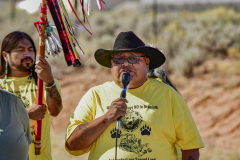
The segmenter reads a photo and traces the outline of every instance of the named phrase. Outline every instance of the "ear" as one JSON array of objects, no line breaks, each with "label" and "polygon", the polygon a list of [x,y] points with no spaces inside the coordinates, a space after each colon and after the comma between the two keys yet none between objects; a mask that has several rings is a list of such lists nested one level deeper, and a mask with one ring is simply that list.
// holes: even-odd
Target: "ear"
[{"label": "ear", "polygon": [[149,60],[149,58],[145,58],[145,61],[147,65],[149,71],[150,58]]},{"label": "ear", "polygon": [[8,58],[7,56],[9,55],[5,50],[4,52],[3,50],[2,55],[4,59],[6,63]]}]

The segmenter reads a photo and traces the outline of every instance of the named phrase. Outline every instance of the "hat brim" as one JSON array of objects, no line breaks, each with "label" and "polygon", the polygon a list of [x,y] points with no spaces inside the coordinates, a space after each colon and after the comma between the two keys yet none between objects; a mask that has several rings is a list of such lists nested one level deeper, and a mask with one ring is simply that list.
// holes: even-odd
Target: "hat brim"
[{"label": "hat brim", "polygon": [[142,46],[134,49],[130,49],[114,50],[110,50],[98,49],[95,53],[94,55],[97,62],[101,65],[105,67],[111,68],[111,62],[112,56],[114,53],[127,52],[136,52],[141,53],[145,55],[149,58],[150,62],[149,67],[149,69],[154,69],[160,66],[164,63],[166,59],[163,53],[157,49],[152,47],[146,46]]}]

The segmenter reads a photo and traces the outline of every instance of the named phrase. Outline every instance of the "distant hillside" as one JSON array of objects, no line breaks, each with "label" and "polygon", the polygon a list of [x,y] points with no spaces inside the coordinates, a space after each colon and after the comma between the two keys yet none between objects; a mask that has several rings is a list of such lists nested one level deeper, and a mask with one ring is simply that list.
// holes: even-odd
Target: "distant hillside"
[{"label": "distant hillside", "polygon": [[159,3],[170,4],[178,4],[183,3],[187,4],[200,3],[224,3],[235,2],[239,2],[239,0],[140,0],[141,3],[153,3],[154,1]]},{"label": "distant hillside", "polygon": [[[118,5],[126,1],[130,1],[128,0],[104,0],[105,3],[102,3],[103,10],[109,10]],[[96,1],[92,1],[91,4],[91,8],[94,10],[98,9],[98,5],[97,5]]]},{"label": "distant hillside", "polygon": [[[153,5],[157,10],[158,12],[177,11],[192,11],[196,12],[211,9],[218,7],[232,8],[236,11],[240,11],[240,1],[238,0],[104,0],[104,3],[102,3],[103,9],[104,11],[111,10],[118,8],[126,9],[130,11],[131,10],[135,10],[135,9],[144,11],[148,11],[152,9],[153,9]],[[99,9],[97,4],[96,1],[91,1],[91,6],[92,10],[97,10]],[[133,7],[135,8],[130,8],[129,5]]]},{"label": "distant hillside", "polygon": [[[143,11],[156,10],[159,12],[179,11],[186,11],[197,12],[212,9],[218,7],[224,7],[229,9],[233,9],[238,12],[240,12],[240,1],[236,2],[230,2],[212,3],[211,1],[208,3],[203,3],[199,2],[195,3],[162,3],[158,2],[157,4],[156,1],[153,5],[153,3],[148,3],[142,4],[142,6],[141,8]],[[154,5],[154,9],[153,7]]]}]

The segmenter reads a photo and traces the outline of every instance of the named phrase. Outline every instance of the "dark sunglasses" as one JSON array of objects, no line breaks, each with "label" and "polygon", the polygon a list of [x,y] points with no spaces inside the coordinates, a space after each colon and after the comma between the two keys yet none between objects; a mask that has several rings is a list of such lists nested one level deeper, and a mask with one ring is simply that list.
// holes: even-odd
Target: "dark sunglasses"
[{"label": "dark sunglasses", "polygon": [[125,58],[126,57],[116,57],[112,58],[114,64],[123,64],[125,60],[126,59],[127,59],[128,63],[132,64],[137,63],[139,62],[140,58],[141,57],[145,57],[147,56],[132,56]]}]

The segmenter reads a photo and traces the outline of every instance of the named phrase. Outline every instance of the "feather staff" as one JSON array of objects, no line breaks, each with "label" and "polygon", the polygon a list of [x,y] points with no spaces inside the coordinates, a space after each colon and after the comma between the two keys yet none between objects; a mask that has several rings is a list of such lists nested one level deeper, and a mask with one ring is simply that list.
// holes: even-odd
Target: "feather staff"
[{"label": "feather staff", "polygon": [[[40,14],[40,21],[34,23],[39,33],[40,38],[39,39],[39,55],[43,56],[44,58],[45,54],[45,27],[47,24],[47,7],[46,0],[42,0]],[[40,154],[41,144],[41,134],[42,124],[42,120],[38,120],[36,123],[36,129],[35,150],[35,154],[38,155]],[[38,105],[42,105],[43,103],[43,82],[39,77],[38,80],[38,86],[37,99],[37,103]]]},{"label": "feather staff", "polygon": [[[65,59],[68,65],[72,65],[75,67],[81,65],[80,61],[80,56],[75,48],[75,42],[78,46],[83,54],[83,51],[78,42],[74,34],[73,29],[67,14],[62,0],[42,0],[40,14],[40,21],[35,22],[34,24],[37,30],[40,37],[39,40],[39,55],[45,57],[45,47],[46,47],[48,54],[55,56],[62,48],[64,53]],[[36,156],[40,154],[41,144],[41,133],[42,121],[40,120],[36,122],[35,152]],[[48,25],[47,16],[47,4],[53,20],[58,31],[60,38],[60,42],[54,33],[50,31],[45,34],[45,29],[47,25],[50,28]],[[37,102],[38,106],[43,104],[43,81],[38,78],[38,83]],[[78,17],[72,6],[71,2],[69,0],[69,4],[78,20],[82,25],[82,27],[88,31],[92,36],[92,34],[83,24]],[[83,15],[85,16],[91,30],[91,27],[88,21],[84,8],[84,1],[79,0],[82,7]],[[102,10],[102,5],[101,0],[97,0],[98,4],[100,1],[100,6]],[[74,25],[75,27],[80,28],[78,25]],[[87,4],[89,5],[89,0]]]},{"label": "feather staff", "polygon": [[[48,7],[58,32],[62,46],[65,58],[66,61],[68,66],[72,65],[75,67],[80,66],[81,64],[79,60],[81,59],[75,48],[75,43],[78,44],[81,51],[83,54],[83,52],[75,37],[74,33],[71,26],[70,21],[65,10],[65,8],[62,1],[60,0],[47,0]],[[90,34],[92,33],[83,26]]]}]

